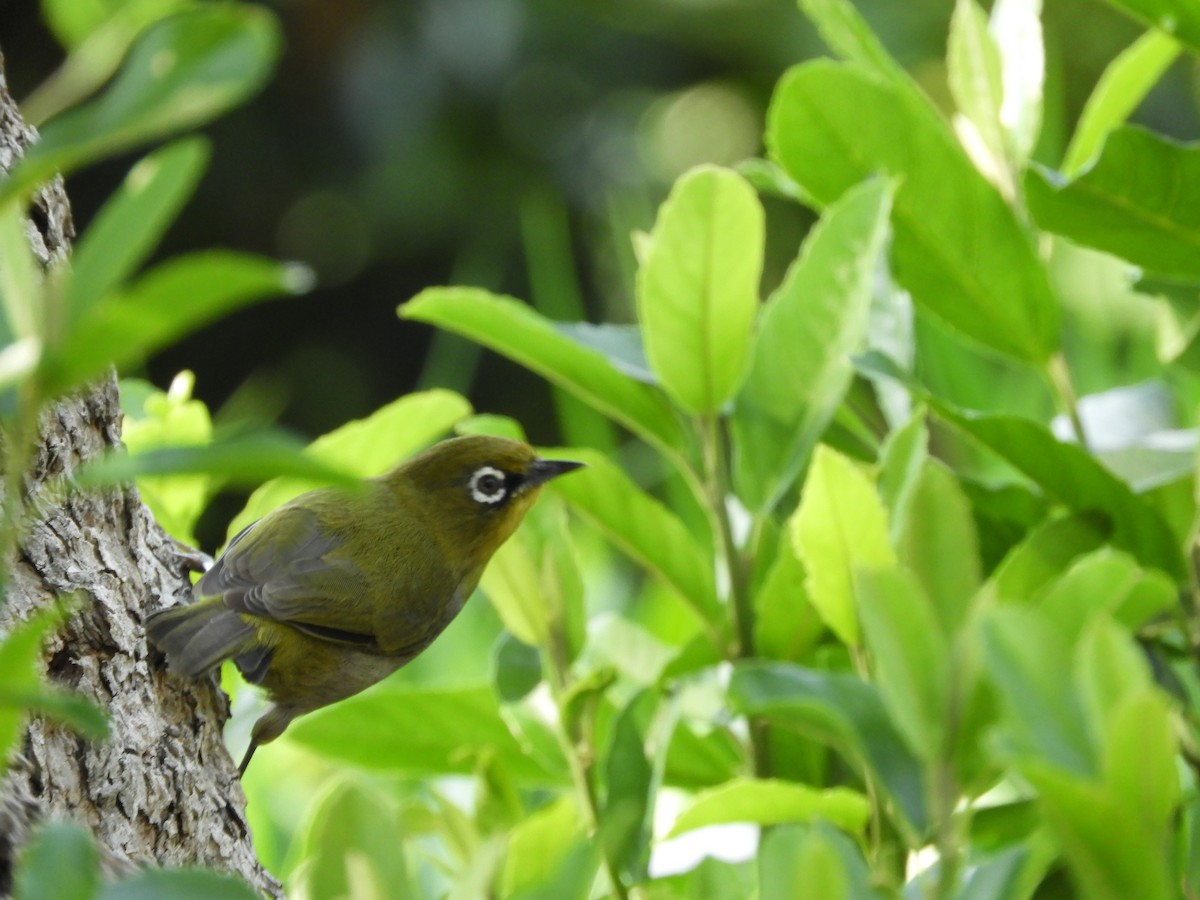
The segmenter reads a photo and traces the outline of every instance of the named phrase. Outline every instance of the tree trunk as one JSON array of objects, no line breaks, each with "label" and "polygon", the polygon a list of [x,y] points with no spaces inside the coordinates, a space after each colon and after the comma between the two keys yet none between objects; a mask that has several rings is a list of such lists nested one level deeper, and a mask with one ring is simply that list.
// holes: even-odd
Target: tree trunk
[{"label": "tree trunk", "polygon": [[[245,797],[220,735],[229,704],[213,679],[194,681],[168,676],[161,655],[148,648],[142,621],[146,611],[186,599],[191,589],[184,558],[132,489],[51,499],[42,485],[120,442],[120,414],[115,378],[47,409],[24,482],[31,506],[41,509],[15,559],[7,560],[9,594],[0,609],[0,636],[58,596],[74,594],[82,599],[81,608],[45,646],[45,676],[97,703],[109,716],[111,736],[101,742],[87,741],[62,725],[34,716],[0,786],[0,897],[10,894],[14,865],[33,828],[42,820],[75,820],[92,830],[100,846],[107,875],[119,874],[147,864],[197,865],[236,873],[266,895],[283,896],[279,883],[257,862],[245,816]],[[30,239],[43,266],[67,253],[73,230],[68,202],[60,178],[37,194],[31,213]],[[0,56],[0,167],[6,172],[36,135],[24,122],[6,88]]]}]

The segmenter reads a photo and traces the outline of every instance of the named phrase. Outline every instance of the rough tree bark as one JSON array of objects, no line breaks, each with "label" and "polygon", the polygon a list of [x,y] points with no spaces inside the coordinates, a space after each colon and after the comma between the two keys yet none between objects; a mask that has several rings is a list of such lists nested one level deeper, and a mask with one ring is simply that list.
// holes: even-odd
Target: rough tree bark
[{"label": "rough tree bark", "polygon": [[[45,673],[50,679],[95,701],[109,716],[111,735],[104,742],[90,742],[52,721],[33,717],[0,785],[0,897],[10,894],[14,864],[33,829],[42,820],[74,820],[95,833],[109,874],[126,872],[146,864],[203,866],[237,873],[266,895],[283,896],[278,882],[257,862],[245,816],[245,797],[221,738],[228,702],[213,680],[193,682],[167,676],[161,655],[147,648],[142,616],[168,599],[184,600],[190,589],[184,559],[132,489],[49,500],[42,484],[120,442],[120,414],[114,378],[46,410],[25,480],[26,493],[35,505],[46,504],[15,558],[3,561],[8,574],[8,597],[0,609],[0,635],[61,594],[78,594],[85,602],[44,649]],[[72,230],[70,208],[60,179],[38,193],[31,216],[30,239],[43,266],[67,253]],[[23,122],[6,86],[0,56],[0,167],[6,172],[37,135]]]}]

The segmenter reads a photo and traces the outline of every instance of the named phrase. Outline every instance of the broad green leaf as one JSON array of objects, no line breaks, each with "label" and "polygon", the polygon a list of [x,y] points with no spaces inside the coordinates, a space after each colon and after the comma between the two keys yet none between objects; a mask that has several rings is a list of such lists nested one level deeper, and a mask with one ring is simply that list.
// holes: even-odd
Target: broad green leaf
[{"label": "broad green leaf", "polygon": [[982,589],[987,600],[1004,603],[1027,604],[1033,601],[1079,557],[1100,547],[1106,536],[1104,529],[1090,516],[1074,515],[1049,519],[1032,530],[1000,563]]},{"label": "broad green leaf", "polygon": [[848,191],[844,197],[829,207],[810,234],[781,286],[771,295],[761,315],[747,379],[736,399],[732,422],[735,474],[739,497],[754,510],[770,510],[795,479],[843,398],[853,376],[850,355],[860,349],[865,336],[873,283],[886,235],[892,188],[888,182],[873,179]]},{"label": "broad green leaf", "polygon": [[193,191],[209,160],[210,150],[208,142],[200,138],[187,138],[175,142],[145,157],[132,168],[121,185],[95,216],[74,248],[67,290],[67,311],[71,320],[77,320],[97,302],[131,276],[150,254]]},{"label": "broad green leaf", "polygon": [[403,900],[422,896],[414,888],[410,879],[403,845],[406,836],[397,810],[386,795],[376,790],[368,790],[352,781],[337,780],[314,801],[308,828],[302,839],[304,864],[299,879],[306,897],[352,897],[364,900]]},{"label": "broad green leaf", "polygon": [[1038,791],[1043,819],[1060,843],[1079,896],[1095,900],[1166,900],[1176,896],[1165,852],[1168,842],[1165,830],[1151,830],[1140,826],[1126,802],[1107,785],[1077,777],[1045,765],[1023,767],[1022,774]]},{"label": "broad green leaf", "polygon": [[1200,7],[1190,0],[1109,0],[1110,4],[1122,10],[1151,27],[1155,27],[1187,44],[1193,53],[1200,53]]},{"label": "broad green leaf", "polygon": [[811,825],[787,825],[770,829],[762,838],[757,859],[760,893],[762,899],[804,896],[822,900],[879,900],[892,895],[874,887],[876,879],[858,847],[850,837],[837,831],[824,822]]},{"label": "broad green leaf", "polygon": [[890,513],[893,541],[897,541],[897,533],[901,525],[899,517],[899,507],[904,494],[923,471],[928,455],[929,432],[924,407],[918,407],[904,424],[888,433],[879,454],[878,490]]},{"label": "broad green leaf", "polygon": [[337,485],[353,491],[361,481],[345,470],[308,457],[300,443],[288,435],[273,431],[259,433],[217,439],[206,445],[164,447],[148,450],[135,456],[116,450],[87,461],[71,474],[71,484],[85,489],[122,484],[149,477],[203,474],[235,485],[252,485],[281,475],[325,485]]},{"label": "broad green leaf", "polygon": [[27,231],[29,225],[23,211],[17,205],[0,209],[0,302],[3,308],[4,319],[0,326],[0,331],[5,343],[15,340],[45,341],[47,337],[44,326],[46,312],[41,271],[32,251]]},{"label": "broad green leaf", "polygon": [[918,304],[957,331],[997,351],[1034,363],[1044,363],[1058,346],[1059,303],[1030,236],[1003,198],[975,169],[933,110],[910,87],[878,78],[857,66],[818,61],[792,68],[777,86],[768,117],[768,147],[787,172],[821,202],[828,204],[861,180],[881,171],[898,181],[892,215],[895,276]]},{"label": "broad green leaf", "polygon": [[1038,760],[1081,776],[1098,774],[1099,762],[1090,737],[1083,709],[1072,687],[1071,668],[1071,644],[1044,617],[1029,609],[1009,606],[990,610],[983,623],[983,643],[987,671],[1012,714],[1005,720],[1016,741],[1016,750],[1021,757]]},{"label": "broad green leaf", "polygon": [[560,898],[564,900],[585,900],[596,874],[597,864],[595,849],[587,839],[582,818],[574,798],[564,795],[530,815],[512,831],[500,878],[500,896],[524,900]]},{"label": "broad green leaf", "polygon": [[712,856],[705,856],[697,865],[685,872],[651,880],[640,886],[641,900],[708,900],[712,898],[755,897],[755,877],[752,860],[732,864],[724,862]]},{"label": "broad green leaf", "polygon": [[279,295],[300,293],[309,288],[310,280],[303,269],[248,255],[226,251],[207,251],[172,259],[149,271],[137,281],[105,302],[94,305],[70,330],[63,341],[44,357],[42,370],[49,391],[62,393],[105,372],[111,364],[121,368],[137,362],[199,327],[249,303]]},{"label": "broad green leaf", "polygon": [[68,823],[50,823],[42,826],[22,850],[13,874],[13,900],[41,900],[52,897],[56,900],[94,900],[100,888],[99,853],[91,834],[79,825]]},{"label": "broad green leaf", "polygon": [[862,834],[870,815],[870,803],[862,793],[845,788],[818,789],[807,785],[775,779],[760,779],[741,777],[713,788],[700,792],[679,815],[665,837],[669,838],[691,830],[712,825],[742,822],[769,825],[822,819],[852,834]]},{"label": "broad green leaf", "polygon": [[964,873],[962,888],[956,896],[959,900],[1004,900],[1025,895],[1029,878],[1025,873],[1031,852],[1027,847],[1020,845],[1002,852],[982,857],[971,865],[968,872]]},{"label": "broad green leaf", "polygon": [[1173,576],[1181,575],[1183,568],[1181,552],[1169,527],[1157,511],[1077,445],[1060,442],[1044,425],[1017,416],[972,414],[939,409],[939,413],[991,449],[1040,486],[1047,495],[1077,512],[1103,514],[1112,529],[1112,541],[1119,548],[1131,553],[1142,565],[1159,568]]},{"label": "broad green leaf", "polygon": [[[362,478],[374,477],[382,474],[444,434],[472,411],[469,402],[452,391],[435,389],[403,396],[381,407],[363,419],[351,421],[313,441],[303,452],[315,463],[334,467]],[[257,489],[228,527],[227,536],[232,537],[247,525],[286,502],[318,485],[298,478],[271,480]]]},{"label": "broad green leaf", "polygon": [[105,886],[96,900],[258,900],[259,895],[249,884],[234,876],[202,869],[148,869],[134,876]]},{"label": "broad green leaf", "polygon": [[299,719],[287,730],[287,739],[326,757],[374,770],[423,775],[466,774],[473,772],[479,758],[489,755],[506,765],[521,783],[564,784],[567,770],[548,771],[513,738],[499,711],[491,686],[450,689],[418,689],[387,681],[353,697]]},{"label": "broad green leaf", "polygon": [[1112,61],[1098,80],[1081,114],[1061,165],[1062,175],[1068,179],[1076,177],[1099,153],[1108,135],[1126,120],[1179,54],[1180,43],[1160,30],[1152,29],[1144,34]]},{"label": "broad green leaf", "polygon": [[0,695],[0,774],[4,770],[8,752],[18,738],[27,715],[26,699],[37,693],[42,688],[39,676],[41,648],[46,637],[62,619],[63,613],[56,607],[36,614],[28,620],[12,627],[0,642],[0,685],[3,691]]},{"label": "broad green leaf", "polygon": [[637,487],[620,468],[603,455],[572,448],[569,453],[588,466],[555,483],[554,490],[568,502],[576,513],[596,526],[620,549],[675,590],[704,623],[716,624],[722,616],[716,593],[714,566],[710,551],[697,541],[683,522],[667,507]]},{"label": "broad green leaf", "polygon": [[796,553],[791,541],[785,538],[779,542],[774,561],[754,596],[755,650],[757,655],[769,659],[798,662],[815,646],[825,628],[824,623],[811,602],[805,585],[806,572]]},{"label": "broad green leaf", "polygon": [[734,171],[702,165],[681,177],[660,209],[651,237],[650,248],[637,273],[637,305],[647,359],[667,392],[686,412],[703,416],[715,413],[734,395],[745,376],[753,323],[758,307],[758,288],[764,254],[764,213],[752,187]]},{"label": "broad green leaf", "polygon": [[1153,618],[1169,613],[1178,601],[1176,588],[1172,581],[1157,571],[1144,571],[1128,555],[1103,547],[1077,561],[1042,594],[1039,609],[1069,637],[1079,634],[1091,619],[1101,613],[1112,615],[1130,628],[1138,628]]},{"label": "broad green leaf", "polygon": [[951,18],[946,61],[948,82],[958,110],[971,126],[988,159],[976,162],[982,173],[997,183],[1011,187],[1008,162],[1008,141],[1001,125],[1000,114],[1004,96],[1000,52],[988,28],[988,17],[974,0],[956,0],[953,14]]},{"label": "broad green leaf", "polygon": [[677,416],[660,392],[618,371],[601,353],[587,348],[558,332],[553,323],[522,302],[474,288],[429,288],[398,308],[401,317],[436,325],[469,338],[500,353],[568,391],[673,457],[684,455],[687,441]]},{"label": "broad green leaf", "polygon": [[1007,135],[1009,152],[1017,167],[1023,167],[1036,147],[1041,128],[1045,70],[1045,53],[1041,22],[1042,0],[998,0],[993,6],[988,28],[1000,54],[1003,98],[1000,110],[1000,121]]},{"label": "broad green leaf", "polygon": [[1105,724],[1103,739],[1105,778],[1128,808],[1128,818],[1139,820],[1145,828],[1159,833],[1166,843],[1169,825],[1181,800],[1180,778],[1176,763],[1180,747],[1172,720],[1174,714],[1165,695],[1147,685],[1129,696],[1110,715]]},{"label": "broad green leaf", "polygon": [[117,70],[132,44],[145,28],[154,22],[194,4],[195,0],[124,0],[116,4],[101,0],[41,0],[44,14],[59,40],[70,51],[59,67],[37,86],[21,104],[22,115],[29,124],[39,127],[51,117],[80,104],[99,90]]},{"label": "broad green leaf", "polygon": [[68,726],[84,737],[99,741],[109,735],[109,725],[106,716],[96,704],[79,694],[45,684],[28,692],[14,690],[5,685],[0,687],[0,705],[23,707],[30,713],[54,719]]},{"label": "broad green leaf", "polygon": [[810,600],[828,626],[843,643],[853,647],[859,644],[859,628],[855,610],[853,576],[857,569],[889,566],[897,562],[888,535],[887,514],[872,482],[852,461],[821,444],[815,451],[802,493],[800,504],[789,523],[791,538],[807,573],[807,589]]},{"label": "broad green leaf", "polygon": [[1076,243],[1115,255],[1156,274],[1185,278],[1200,278],[1200,145],[1178,143],[1137,127],[1127,126],[1111,132],[1096,163],[1076,179],[1064,185],[1056,184],[1052,177],[1030,169],[1025,180],[1026,198],[1033,218],[1041,228],[1064,236]]},{"label": "broad green leaf", "polygon": [[735,664],[728,690],[729,701],[734,710],[748,716],[764,716],[777,725],[791,725],[832,744],[854,761],[862,763],[874,774],[880,787],[890,796],[903,821],[919,834],[927,827],[925,770],[896,730],[876,688],[852,675],[806,669],[791,664],[750,661]]},{"label": "broad green leaf", "polygon": [[616,862],[625,876],[635,883],[644,880],[649,862],[654,796],[657,787],[653,760],[647,757],[646,737],[638,722],[640,706],[653,711],[656,706],[653,693],[643,690],[620,710],[612,724],[607,744],[603,751],[603,767],[605,791],[601,820],[597,836],[608,857]]},{"label": "broad green leaf", "polygon": [[40,5],[44,19],[58,41],[68,50],[74,50],[91,35],[107,23],[122,16],[131,7],[146,7],[166,9],[179,4],[173,0],[76,0],[41,0]]},{"label": "broad green leaf", "polygon": [[951,714],[950,691],[952,677],[949,640],[929,598],[914,577],[900,568],[856,570],[855,581],[859,614],[875,667],[875,682],[896,726],[916,754],[930,764],[944,757],[947,742],[946,726]]},{"label": "broad green leaf", "polygon": [[975,595],[982,582],[978,540],[970,503],[952,473],[941,462],[927,459],[910,485],[902,492],[900,501],[893,514],[896,551],[901,562],[916,575],[924,592],[933,603],[937,624],[945,635],[952,636],[957,632],[968,612],[971,598]]},{"label": "broad green leaf", "polygon": [[1142,565],[1160,568],[1173,576],[1182,578],[1183,560],[1173,532],[1159,512],[1081,447],[1058,440],[1045,425],[1017,415],[982,413],[960,409],[924,390],[890,361],[878,354],[869,353],[856,358],[855,365],[862,373],[898,379],[920,396],[942,418],[968,434],[1039,486],[1047,497],[1078,513],[1099,513],[1111,528],[1114,545],[1132,554]]},{"label": "broad green leaf", "polygon": [[6,204],[54,175],[204,123],[247,99],[262,86],[274,65],[280,45],[278,23],[265,7],[222,2],[201,4],[155,23],[136,41],[113,83],[98,97],[86,105],[64,113],[42,127],[39,141],[33,145],[0,188],[0,204]]}]

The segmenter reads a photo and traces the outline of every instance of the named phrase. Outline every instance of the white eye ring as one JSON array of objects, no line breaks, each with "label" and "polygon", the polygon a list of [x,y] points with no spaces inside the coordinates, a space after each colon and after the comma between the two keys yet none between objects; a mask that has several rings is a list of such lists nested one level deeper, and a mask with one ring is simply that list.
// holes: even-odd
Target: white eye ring
[{"label": "white eye ring", "polygon": [[504,473],[492,466],[484,466],[475,471],[470,478],[468,485],[472,498],[477,502],[490,505],[496,504],[503,500],[507,493]]}]

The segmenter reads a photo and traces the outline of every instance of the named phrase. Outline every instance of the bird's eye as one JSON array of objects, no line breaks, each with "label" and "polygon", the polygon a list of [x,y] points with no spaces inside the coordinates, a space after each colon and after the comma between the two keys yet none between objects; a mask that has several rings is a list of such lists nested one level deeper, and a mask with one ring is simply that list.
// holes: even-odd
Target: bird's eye
[{"label": "bird's eye", "polygon": [[504,474],[500,471],[490,466],[484,466],[474,472],[471,477],[468,484],[472,499],[482,504],[493,505],[503,500],[507,493]]}]

